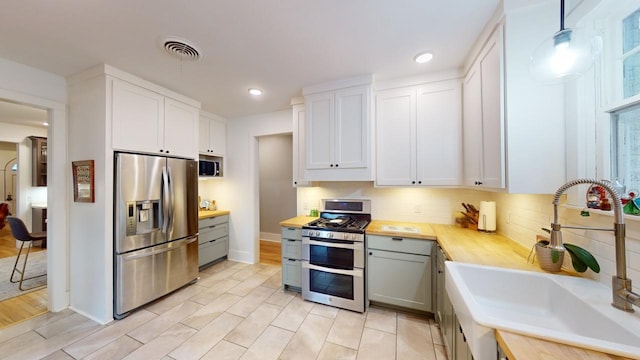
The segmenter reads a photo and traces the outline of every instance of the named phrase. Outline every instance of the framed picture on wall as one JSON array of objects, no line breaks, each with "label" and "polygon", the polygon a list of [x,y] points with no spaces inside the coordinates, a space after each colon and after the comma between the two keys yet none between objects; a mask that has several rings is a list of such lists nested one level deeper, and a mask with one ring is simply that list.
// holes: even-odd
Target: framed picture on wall
[{"label": "framed picture on wall", "polygon": [[95,202],[94,191],[94,160],[86,160],[84,161],[76,161],[72,162],[73,178],[74,202],[88,202],[92,203]]}]

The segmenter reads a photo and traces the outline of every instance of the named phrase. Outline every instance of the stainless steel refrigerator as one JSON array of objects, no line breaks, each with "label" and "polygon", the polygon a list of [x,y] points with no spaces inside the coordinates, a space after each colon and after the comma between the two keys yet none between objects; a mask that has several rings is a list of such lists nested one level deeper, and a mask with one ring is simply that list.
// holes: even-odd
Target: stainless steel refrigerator
[{"label": "stainless steel refrigerator", "polygon": [[114,318],[119,319],[124,317],[133,310],[196,280],[198,275],[198,226],[197,209],[198,170],[196,161],[181,159],[125,153],[115,153],[114,206]]}]

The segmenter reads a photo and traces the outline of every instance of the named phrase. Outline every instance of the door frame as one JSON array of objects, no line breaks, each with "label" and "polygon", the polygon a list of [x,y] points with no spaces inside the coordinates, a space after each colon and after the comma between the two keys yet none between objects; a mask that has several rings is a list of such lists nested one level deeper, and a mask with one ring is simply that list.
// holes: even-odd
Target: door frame
[{"label": "door frame", "polygon": [[49,125],[47,132],[48,141],[48,151],[47,176],[48,184],[47,201],[48,205],[47,258],[47,288],[48,310],[55,312],[68,308],[70,302],[69,283],[69,224],[68,215],[70,187],[67,154],[67,124],[66,104],[12,90],[0,89],[0,98],[20,104],[47,110],[47,114]]}]

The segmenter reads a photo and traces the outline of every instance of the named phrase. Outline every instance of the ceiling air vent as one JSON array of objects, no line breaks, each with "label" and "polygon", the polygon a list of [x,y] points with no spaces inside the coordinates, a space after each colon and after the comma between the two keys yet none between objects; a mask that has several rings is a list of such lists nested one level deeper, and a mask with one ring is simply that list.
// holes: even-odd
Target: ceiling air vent
[{"label": "ceiling air vent", "polygon": [[178,58],[182,60],[189,60],[193,61],[197,60],[201,57],[201,53],[195,45],[191,44],[185,40],[180,38],[170,37],[163,40],[163,46],[166,52],[173,56]]}]

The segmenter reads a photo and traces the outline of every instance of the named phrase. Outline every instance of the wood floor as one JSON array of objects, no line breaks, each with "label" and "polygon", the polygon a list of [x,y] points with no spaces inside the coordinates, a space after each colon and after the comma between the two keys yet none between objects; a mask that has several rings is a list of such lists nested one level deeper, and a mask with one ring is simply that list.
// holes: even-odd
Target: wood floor
[{"label": "wood floor", "polygon": [[260,263],[275,265],[281,265],[281,243],[272,241],[260,240]]},{"label": "wood floor", "polygon": [[[0,329],[4,328],[11,325],[31,318],[35,316],[39,315],[48,311],[47,306],[47,287],[35,291],[0,302]],[[11,234],[7,224],[0,232],[0,258],[16,256],[19,249],[15,247],[15,240]],[[31,251],[42,251],[41,247],[33,247]],[[0,279],[0,281],[9,281],[9,279]]]}]

